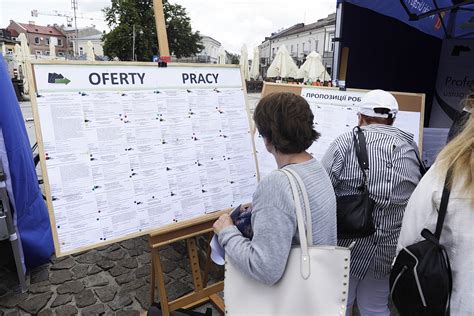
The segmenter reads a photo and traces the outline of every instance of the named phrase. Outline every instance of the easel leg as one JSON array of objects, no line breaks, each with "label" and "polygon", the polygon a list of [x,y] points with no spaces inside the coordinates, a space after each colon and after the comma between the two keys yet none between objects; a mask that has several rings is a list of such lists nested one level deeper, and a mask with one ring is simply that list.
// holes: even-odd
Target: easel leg
[{"label": "easel leg", "polygon": [[[169,304],[165,286],[164,278],[164,274],[161,263],[160,257],[158,253],[160,248],[154,248],[152,251],[153,261],[155,273],[155,277],[156,277],[158,282],[160,302],[162,314],[164,316],[170,316]],[[154,287],[152,290],[152,295],[154,295]]]},{"label": "easel leg", "polygon": [[199,291],[203,289],[203,284],[202,280],[198,254],[195,238],[188,238],[186,240],[188,251],[191,267],[191,269],[193,280],[195,291]]}]

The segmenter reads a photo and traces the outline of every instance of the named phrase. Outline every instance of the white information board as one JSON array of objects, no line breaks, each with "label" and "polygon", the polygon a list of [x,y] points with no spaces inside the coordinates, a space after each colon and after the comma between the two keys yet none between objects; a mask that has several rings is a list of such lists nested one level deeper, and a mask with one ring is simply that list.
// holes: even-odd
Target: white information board
[{"label": "white information board", "polygon": [[[344,91],[313,87],[302,87],[301,92],[301,96],[307,100],[314,115],[314,129],[322,135],[307,151],[320,161],[323,156],[335,138],[344,133],[352,130],[358,123],[357,113],[359,112],[359,106],[362,96],[367,92],[359,91]],[[399,111],[395,120],[394,126],[413,134],[415,140],[419,140],[420,120],[420,112]],[[277,168],[276,163],[272,155],[267,152],[262,138],[258,133],[255,137],[255,142],[258,164],[259,162],[259,174],[261,178]]]},{"label": "white information board", "polygon": [[128,64],[96,64],[33,64],[37,90],[35,107],[40,131],[39,143],[44,156],[45,176],[57,256],[72,253],[106,243],[142,234],[171,223],[194,218],[205,213],[234,207],[242,203],[250,202],[257,183],[256,164],[242,82],[239,68],[223,67],[177,67],[159,68],[154,64],[149,66]]}]

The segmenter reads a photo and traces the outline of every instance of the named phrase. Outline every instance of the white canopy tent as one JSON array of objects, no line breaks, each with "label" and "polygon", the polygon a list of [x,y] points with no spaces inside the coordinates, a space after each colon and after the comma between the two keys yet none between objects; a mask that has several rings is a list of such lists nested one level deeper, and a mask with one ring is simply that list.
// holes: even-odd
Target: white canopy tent
[{"label": "white canopy tent", "polygon": [[281,77],[283,78],[290,77],[297,78],[298,68],[294,62],[284,44],[278,50],[277,54],[276,54],[275,58],[270,66],[267,71],[267,77]]}]

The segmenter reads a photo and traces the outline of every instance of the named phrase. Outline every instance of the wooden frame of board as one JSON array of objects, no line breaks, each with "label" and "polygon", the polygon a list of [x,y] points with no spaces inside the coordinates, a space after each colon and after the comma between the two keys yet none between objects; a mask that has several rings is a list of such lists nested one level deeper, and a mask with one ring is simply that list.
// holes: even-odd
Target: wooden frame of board
[{"label": "wooden frame of board", "polygon": [[[168,315],[172,311],[182,307],[186,308],[211,301],[219,311],[224,312],[224,303],[222,299],[217,293],[223,290],[223,280],[207,287],[207,278],[210,262],[210,249],[205,250],[207,254],[204,278],[201,274],[197,253],[198,249],[195,240],[196,236],[206,234],[210,240],[212,236],[212,224],[220,215],[229,211],[229,209],[204,215],[177,223],[166,225],[158,229],[152,229],[135,233],[91,246],[81,248],[69,253],[65,252],[60,254],[61,256],[76,252],[89,250],[97,247],[148,234],[150,247],[152,251],[152,266],[151,297],[154,301],[156,284],[158,284],[163,315]],[[161,264],[159,249],[164,246],[182,240],[186,240],[192,272],[193,283],[195,288],[192,293],[170,302],[167,296],[164,281],[164,275]],[[34,65],[48,64],[67,65],[135,65],[156,67],[156,63],[140,62],[106,62],[62,61],[35,61],[27,65],[29,72],[30,96],[31,100],[41,166],[51,225],[55,227],[51,194],[45,159],[45,154],[39,117],[36,93],[37,92],[34,69]],[[170,67],[198,67],[238,68],[238,65],[225,65],[191,64],[181,63],[183,64],[169,64]],[[253,134],[245,82],[241,74],[245,104],[251,135]],[[251,137],[252,148],[256,165],[257,179],[258,177],[258,165],[256,159],[254,138]],[[53,232],[53,238],[56,248],[58,243],[57,233]]]},{"label": "wooden frame of board", "polygon": [[[396,99],[399,105],[399,109],[402,111],[416,112],[420,113],[419,132],[418,146],[421,154],[422,150],[423,129],[425,106],[425,94],[419,93],[393,92],[389,91]],[[334,90],[339,90],[338,88],[332,87],[326,87],[316,86],[318,87],[289,84],[285,84],[265,82],[263,87],[261,96],[263,97],[271,93],[282,92],[291,92],[300,96],[303,88],[312,88]],[[346,89],[346,91],[367,92],[371,90],[355,89]]]}]

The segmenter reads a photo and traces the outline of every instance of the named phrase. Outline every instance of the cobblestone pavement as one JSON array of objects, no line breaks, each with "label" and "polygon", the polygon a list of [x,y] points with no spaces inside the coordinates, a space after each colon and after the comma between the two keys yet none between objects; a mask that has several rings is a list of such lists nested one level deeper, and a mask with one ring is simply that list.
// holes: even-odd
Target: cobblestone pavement
[{"label": "cobblestone pavement", "polygon": [[[16,273],[12,264],[8,262],[0,268],[0,316],[27,315],[36,315],[40,316],[57,315],[138,315],[150,306],[150,284],[151,262],[147,237],[140,237],[81,253],[59,258],[52,258],[49,263],[32,270],[28,277],[28,292],[19,294]],[[192,283],[190,265],[186,258],[187,251],[183,242],[174,244],[165,248],[161,252],[161,257],[169,299],[178,297],[190,291]],[[223,267],[212,266],[211,271],[211,283],[223,278]],[[207,304],[200,309],[203,310],[211,305]]]}]

